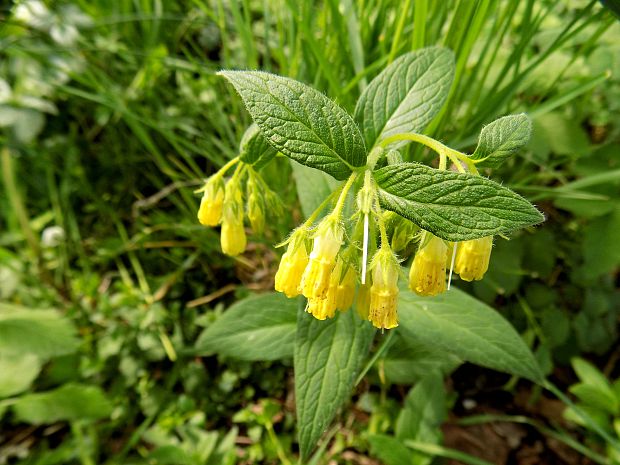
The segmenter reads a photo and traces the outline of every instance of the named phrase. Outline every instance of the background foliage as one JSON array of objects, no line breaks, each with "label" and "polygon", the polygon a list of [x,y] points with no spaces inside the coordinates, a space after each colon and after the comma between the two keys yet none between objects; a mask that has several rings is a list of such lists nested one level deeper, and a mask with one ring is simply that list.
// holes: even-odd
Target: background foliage
[{"label": "background foliage", "polygon": [[[545,375],[559,387],[546,392],[525,380],[467,364],[438,344],[420,311],[404,312],[400,330],[376,337],[368,359],[356,361],[362,368],[351,400],[327,429],[312,463],[427,463],[451,459],[475,464],[475,456],[494,463],[521,462],[534,455],[540,463],[618,462],[620,388],[618,354],[620,232],[620,29],[617,19],[597,1],[453,1],[327,0],[321,3],[286,1],[77,1],[69,2],[17,2],[2,9],[0,44],[0,377],[0,463],[201,463],[293,463],[299,455],[295,416],[301,399],[294,399],[292,332],[313,331],[296,323],[296,303],[286,302],[291,311],[269,313],[270,325],[263,320],[266,296],[243,298],[271,288],[278,254],[273,248],[330,187],[330,179],[279,159],[262,171],[271,186],[293,207],[273,223],[265,238],[254,237],[245,255],[233,261],[220,254],[217,233],[196,223],[197,198],[193,193],[203,179],[233,156],[250,119],[238,97],[215,72],[223,68],[260,69],[292,77],[318,88],[351,113],[363,87],[402,53],[430,45],[444,45],[456,53],[456,79],[445,108],[426,131],[450,145],[471,152],[483,125],[505,114],[526,112],[534,119],[534,136],[526,151],[497,170],[485,172],[538,204],[548,219],[544,225],[496,242],[488,276],[475,284],[458,283],[459,288],[494,308],[517,328]],[[471,361],[503,371],[502,359],[488,355]],[[450,320],[469,316],[439,305],[436,311]],[[412,147],[405,154],[408,160],[426,160],[427,152]],[[517,374],[535,380],[539,374],[526,371]],[[482,436],[486,448],[467,438]],[[565,402],[578,403],[564,414]]]}]

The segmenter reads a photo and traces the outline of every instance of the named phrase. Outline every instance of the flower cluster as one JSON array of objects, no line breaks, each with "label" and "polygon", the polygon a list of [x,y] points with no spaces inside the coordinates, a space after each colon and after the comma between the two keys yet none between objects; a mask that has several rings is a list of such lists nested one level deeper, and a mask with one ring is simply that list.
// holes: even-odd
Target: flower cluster
[{"label": "flower cluster", "polygon": [[[463,281],[481,280],[488,268],[494,238],[488,237],[452,243],[421,229],[410,221],[394,213],[383,210],[379,202],[377,186],[370,169],[365,169],[362,183],[361,171],[353,172],[347,181],[329,196],[305,222],[295,230],[283,244],[288,244],[275,277],[275,289],[290,298],[302,295],[307,299],[306,311],[319,320],[335,317],[337,311],[345,312],[354,305],[360,318],[368,320],[377,328],[388,329],[398,326],[397,306],[399,291],[398,281],[401,273],[401,257],[407,253],[412,242],[417,242],[417,249],[412,260],[408,278],[408,289],[421,296],[435,296],[447,290],[453,273],[458,274]],[[244,221],[246,215],[254,232],[261,233],[265,225],[265,210],[278,208],[277,200],[253,166],[236,158],[207,180],[201,191],[203,195],[198,213],[200,223],[207,226],[221,225],[221,247],[223,252],[233,256],[242,253],[247,245]],[[232,176],[226,182],[223,175],[235,164],[237,165]],[[353,210],[353,215],[347,218],[344,214],[345,206]],[[350,193],[357,190],[352,203]],[[244,180],[246,185],[245,193],[241,187]]]},{"label": "flower cluster", "polygon": [[[401,267],[396,252],[406,251],[409,244],[417,238],[419,242],[409,273],[409,288],[420,296],[435,296],[447,290],[447,270],[451,269],[466,281],[481,279],[487,270],[492,247],[492,237],[453,243],[449,243],[427,231],[420,231],[413,223],[391,212],[384,212],[378,204],[372,179],[369,175],[357,195],[357,211],[349,229],[340,211],[354,179],[355,175],[343,186],[333,210],[314,226],[314,222],[325,207],[325,201],[305,223],[294,231],[286,242],[289,246],[282,258],[275,279],[275,289],[290,298],[302,295],[307,299],[306,311],[319,320],[334,317],[337,310],[346,311],[354,304],[359,315],[380,329],[389,329],[398,326],[397,303],[399,291],[398,283]],[[368,250],[373,254],[366,269]]]},{"label": "flower cluster", "polygon": [[[205,226],[213,227],[221,224],[221,249],[226,255],[235,256],[244,253],[247,243],[244,221],[246,213],[253,231],[258,234],[262,233],[265,223],[265,212],[268,208],[275,212],[281,208],[278,199],[251,165],[242,162],[235,158],[207,180],[202,188],[197,191],[203,193],[197,216],[200,223]],[[235,172],[229,180],[225,182],[224,177],[228,169],[237,164]],[[242,187],[244,180],[247,186],[245,196]]]}]

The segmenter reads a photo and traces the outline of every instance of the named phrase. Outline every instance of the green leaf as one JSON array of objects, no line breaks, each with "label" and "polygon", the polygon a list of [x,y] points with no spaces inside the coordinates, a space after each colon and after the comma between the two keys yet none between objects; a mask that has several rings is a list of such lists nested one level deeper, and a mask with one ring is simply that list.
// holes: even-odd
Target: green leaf
[{"label": "green leaf", "polygon": [[460,290],[454,288],[441,295],[433,297],[420,297],[409,291],[400,292],[399,307],[400,325],[398,331],[406,337],[417,339],[453,354],[465,361],[526,378],[538,383],[544,380],[534,356],[514,328],[496,311]]},{"label": "green leaf", "polygon": [[11,405],[18,420],[33,424],[43,424],[66,420],[70,421],[82,419],[94,420],[104,418],[110,415],[112,407],[104,393],[99,387],[76,384],[67,384],[51,391],[21,396]]},{"label": "green leaf", "polygon": [[497,168],[508,158],[528,143],[532,132],[532,123],[529,117],[524,113],[516,115],[511,115],[500,118],[483,127],[479,139],[477,148],[470,158],[477,160],[477,165],[483,167]]},{"label": "green leaf", "polygon": [[161,446],[151,451],[148,455],[148,463],[155,465],[193,465],[195,462],[187,452],[178,446],[170,444],[170,445]]},{"label": "green leaf", "polygon": [[274,360],[293,357],[293,352],[296,323],[296,315],[298,303],[298,299],[288,299],[281,293],[270,293],[263,295],[250,297],[236,303],[226,310],[220,318],[204,330],[197,340],[195,348],[198,354],[205,354],[216,353],[229,356],[243,360]]},{"label": "green leaf", "polygon": [[323,172],[311,169],[296,162],[292,161],[291,164],[303,215],[306,217],[310,216],[314,211],[333,190],[335,190],[339,183]]},{"label": "green leaf", "polygon": [[620,204],[614,208],[610,214],[592,220],[585,228],[583,241],[581,245],[583,252],[584,262],[581,270],[583,274],[587,279],[592,280],[604,274],[612,273],[620,264],[620,248],[618,245],[620,241]]},{"label": "green leaf", "polygon": [[576,358],[571,359],[571,364],[578,377],[583,383],[590,384],[594,386],[607,386],[611,389],[609,382],[602,372],[592,364],[580,358],[574,357]]},{"label": "green leaf", "polygon": [[362,137],[355,123],[345,111],[321,93],[295,80],[263,72],[253,71],[223,71],[219,73],[231,82],[242,98],[250,114],[261,130],[264,137],[281,153],[305,165],[322,170],[339,180],[347,179],[354,167],[363,167],[366,163],[366,151]]},{"label": "green leaf", "polygon": [[368,323],[357,318],[355,312],[339,313],[334,320],[318,321],[300,309],[298,315],[294,362],[295,372],[295,387],[300,449],[302,460],[310,455],[312,449],[331,422],[337,411],[348,398],[353,387],[356,376],[370,347],[375,331]]},{"label": "green leaf", "polygon": [[572,358],[571,364],[581,382],[574,385],[569,388],[570,392],[576,396],[587,405],[607,412],[613,415],[620,413],[620,399],[618,399],[612,385],[602,372],[592,364],[581,358]]},{"label": "green leaf", "polygon": [[30,353],[38,356],[43,360],[53,357],[73,353],[79,345],[75,330],[70,321],[64,318],[56,310],[33,310],[19,306],[0,303],[0,354],[17,354]]},{"label": "green leaf", "polygon": [[412,464],[414,453],[397,439],[391,436],[376,434],[368,436],[368,440],[370,444],[370,451],[371,455],[379,458],[386,465],[403,465]]},{"label": "green leaf", "polygon": [[379,188],[379,199],[382,206],[412,221],[422,228],[446,240],[459,241],[506,233],[527,226],[539,223],[544,220],[543,215],[527,200],[508,189],[484,177],[434,169],[418,163],[402,163],[381,168],[375,171],[374,175]]},{"label": "green leaf", "polygon": [[396,436],[399,440],[410,439],[426,442],[438,443],[441,438],[440,426],[446,420],[447,412],[444,384],[442,374],[431,371],[410,390],[405,401],[405,405],[398,417],[395,430]]},{"label": "green leaf", "polygon": [[378,142],[392,135],[407,132],[421,132],[439,111],[447,98],[454,76],[454,57],[451,51],[444,48],[430,47],[403,55],[382,71],[363,92],[358,101],[355,112],[355,119],[363,130],[367,147],[372,147]]},{"label": "green leaf", "polygon": [[266,165],[276,156],[277,150],[268,143],[261,133],[260,130],[256,124],[252,124],[246,131],[240,143],[240,153],[239,157],[242,162],[252,165],[255,169],[259,169]]},{"label": "green leaf", "polygon": [[615,396],[613,391],[609,385],[600,386],[583,383],[578,383],[569,387],[569,391],[585,404],[589,406],[606,412],[612,415],[617,415],[620,407],[618,400]]},{"label": "green leaf", "polygon": [[32,354],[25,353],[21,354],[6,355],[0,354],[0,398],[8,397],[22,392],[28,389],[41,370],[41,363],[38,357]]},{"label": "green leaf", "polygon": [[445,375],[449,373],[463,362],[457,357],[438,348],[433,345],[426,344],[416,339],[407,339],[401,336],[397,328],[396,341],[390,347],[389,351],[383,362],[383,369],[386,379],[390,382],[400,384],[412,384],[423,378],[431,371],[438,371]]}]

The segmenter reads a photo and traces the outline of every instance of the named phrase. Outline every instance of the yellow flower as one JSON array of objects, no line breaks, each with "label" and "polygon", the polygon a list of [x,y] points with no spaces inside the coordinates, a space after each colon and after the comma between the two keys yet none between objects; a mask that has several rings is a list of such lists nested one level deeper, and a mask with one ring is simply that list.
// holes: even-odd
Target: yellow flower
[{"label": "yellow flower", "polygon": [[336,308],[341,311],[346,311],[352,306],[354,298],[355,291],[356,275],[353,267],[349,266],[344,276],[337,286],[336,291]]},{"label": "yellow flower", "polygon": [[355,308],[358,314],[362,320],[368,320],[370,305],[370,288],[371,286],[367,278],[366,284],[360,285],[358,292],[356,301]]},{"label": "yellow flower", "polygon": [[305,269],[300,285],[301,291],[304,296],[309,299],[322,299],[326,297],[329,286],[332,271],[335,265],[336,257],[342,244],[344,232],[342,227],[335,218],[327,216],[319,226],[314,238],[313,247],[308,264]]},{"label": "yellow flower", "polygon": [[226,192],[224,202],[224,211],[222,216],[221,241],[222,252],[227,255],[232,256],[238,255],[244,251],[247,243],[243,220],[244,216],[240,187],[235,183],[229,182],[226,187]]},{"label": "yellow flower", "polygon": [[438,238],[430,233],[426,232],[422,238],[421,244],[414,258],[409,275],[409,288],[419,295],[426,296],[433,296],[444,292],[446,288],[446,264],[447,246],[442,239]]},{"label": "yellow flower", "polygon": [[247,244],[245,231],[243,223],[243,217],[239,218],[234,218],[227,220],[226,214],[223,218],[221,232],[221,247],[223,253],[230,256],[234,256],[238,255],[244,251]]},{"label": "yellow flower", "polygon": [[466,241],[458,243],[457,248],[455,264],[455,272],[459,274],[464,281],[480,280],[488,269],[489,262],[492,248],[493,236],[483,237],[483,238]]},{"label": "yellow flower", "polygon": [[399,272],[399,264],[392,252],[389,248],[382,247],[374,257],[371,265],[373,282],[370,291],[370,305],[368,318],[375,327],[383,329],[390,329],[398,326],[397,305],[397,300],[399,291],[397,284]]},{"label": "yellow flower", "polygon": [[327,318],[333,318],[335,314],[336,309],[335,305],[335,301],[332,294],[331,299],[329,294],[329,292],[326,297],[322,299],[309,299],[306,309],[307,312],[312,314],[316,319],[320,320],[324,320]]},{"label": "yellow flower", "polygon": [[201,201],[197,216],[200,223],[205,226],[216,226],[221,220],[224,197],[224,189],[223,184],[220,178],[216,176],[207,181]]},{"label": "yellow flower", "polygon": [[302,274],[308,263],[308,256],[304,240],[305,233],[301,232],[296,235],[292,240],[286,252],[282,257],[278,270],[275,277],[275,290],[283,293],[289,298],[294,297],[300,294],[299,286]]}]

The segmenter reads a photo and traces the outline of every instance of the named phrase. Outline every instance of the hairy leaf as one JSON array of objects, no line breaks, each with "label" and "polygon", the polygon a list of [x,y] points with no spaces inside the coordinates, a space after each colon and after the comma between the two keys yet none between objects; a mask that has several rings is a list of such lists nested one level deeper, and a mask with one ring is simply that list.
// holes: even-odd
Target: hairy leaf
[{"label": "hairy leaf", "polygon": [[366,162],[366,151],[362,137],[355,123],[345,111],[324,95],[308,86],[292,79],[257,71],[223,71],[219,73],[229,80],[241,96],[250,114],[261,130],[264,137],[281,153],[305,165],[322,170],[339,180],[347,179],[353,168],[364,166]]},{"label": "hairy leaf", "polygon": [[421,297],[407,291],[401,292],[399,300],[400,332],[406,337],[417,339],[451,353],[464,360],[483,366],[526,378],[539,383],[544,379],[534,356],[516,331],[500,314],[480,301],[457,289],[453,289],[440,295],[432,297]]},{"label": "hairy leaf", "polygon": [[294,360],[295,374],[295,387],[297,410],[299,442],[302,459],[309,456],[312,449],[331,422],[337,411],[348,398],[352,389],[355,378],[370,347],[375,331],[368,323],[357,318],[355,312],[339,313],[334,320],[320,321],[300,310],[298,316],[298,321]]},{"label": "hairy leaf", "polygon": [[497,168],[515,152],[527,144],[530,138],[532,130],[532,123],[530,119],[525,113],[515,115],[511,115],[500,118],[484,127],[481,132],[477,148],[470,158],[477,160],[477,165],[484,167]]},{"label": "hairy leaf", "polygon": [[447,98],[454,76],[454,55],[449,49],[435,47],[430,47],[406,54],[398,58],[374,79],[361,95],[355,110],[355,119],[363,130],[367,147],[371,147],[381,140],[391,135],[406,132],[421,132],[439,111]]},{"label": "hairy leaf", "polygon": [[274,360],[292,357],[296,325],[297,299],[288,299],[280,293],[272,293],[248,298],[234,304],[217,320],[203,331],[196,343],[196,353],[201,354],[217,353],[243,360]]},{"label": "hairy leaf", "polygon": [[245,163],[252,165],[256,169],[260,169],[271,161],[277,155],[277,150],[268,143],[261,133],[260,130],[256,124],[252,124],[246,131],[240,143],[240,160]]},{"label": "hairy leaf", "polygon": [[375,179],[379,187],[379,199],[382,206],[412,221],[422,228],[446,240],[460,241],[505,233],[544,221],[543,215],[525,199],[512,191],[486,178],[469,174],[438,170],[416,163],[402,163],[381,168],[374,173]]}]

